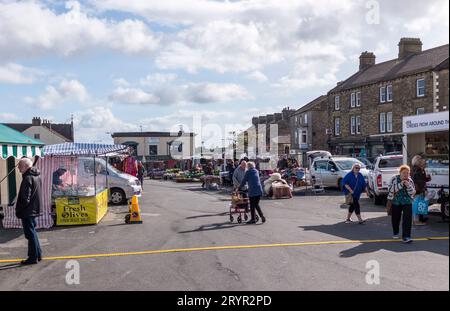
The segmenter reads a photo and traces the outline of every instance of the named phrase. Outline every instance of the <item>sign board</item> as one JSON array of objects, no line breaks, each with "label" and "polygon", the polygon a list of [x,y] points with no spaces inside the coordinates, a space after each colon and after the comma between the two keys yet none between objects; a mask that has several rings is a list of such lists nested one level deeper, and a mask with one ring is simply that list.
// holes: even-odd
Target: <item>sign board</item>
[{"label": "sign board", "polygon": [[418,115],[414,116],[403,117],[403,133],[407,134],[432,132],[445,131],[449,131],[449,115],[448,110],[444,112]]},{"label": "sign board", "polygon": [[149,143],[152,144],[159,144],[160,142],[160,138],[158,137],[150,137],[149,139]]}]

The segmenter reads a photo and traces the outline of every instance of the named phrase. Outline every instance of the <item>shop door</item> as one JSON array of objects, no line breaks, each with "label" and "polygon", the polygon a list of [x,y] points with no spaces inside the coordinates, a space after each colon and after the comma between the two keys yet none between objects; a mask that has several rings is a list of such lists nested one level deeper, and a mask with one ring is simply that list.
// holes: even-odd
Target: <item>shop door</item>
[{"label": "shop door", "polygon": [[8,192],[9,196],[8,201],[9,204],[12,204],[17,194],[16,174],[15,165],[15,158],[11,157],[7,159],[7,173],[11,172],[11,173],[8,177]]}]

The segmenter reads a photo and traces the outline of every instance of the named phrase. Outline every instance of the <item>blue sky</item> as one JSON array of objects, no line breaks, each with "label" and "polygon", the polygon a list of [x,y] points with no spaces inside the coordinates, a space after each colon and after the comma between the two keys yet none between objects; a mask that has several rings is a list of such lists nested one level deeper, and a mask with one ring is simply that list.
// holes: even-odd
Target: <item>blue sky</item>
[{"label": "blue sky", "polygon": [[138,0],[60,1],[22,1],[0,0],[0,122],[29,122],[34,115],[57,122],[66,122],[74,115],[77,141],[112,141],[107,132],[145,130],[171,130],[185,123],[185,129],[191,128],[193,115],[200,116],[204,125],[214,125],[203,133],[209,145],[218,144],[228,128],[239,130],[249,125],[252,116],[280,111],[284,107],[298,108],[331,89],[336,83],[354,73],[358,67],[358,57],[362,51],[374,51],[379,62],[395,58],[400,37],[421,37],[425,49],[449,43],[448,0],[417,1],[329,0],[255,0],[233,1],[192,0],[142,1]]}]

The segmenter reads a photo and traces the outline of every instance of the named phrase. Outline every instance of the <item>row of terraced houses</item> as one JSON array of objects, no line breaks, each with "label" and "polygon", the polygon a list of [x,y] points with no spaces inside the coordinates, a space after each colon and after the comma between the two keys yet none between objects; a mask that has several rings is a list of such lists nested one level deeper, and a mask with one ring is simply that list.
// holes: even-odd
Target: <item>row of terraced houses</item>
[{"label": "row of terraced houses", "polygon": [[[363,52],[360,57],[359,70],[325,94],[295,110],[285,108],[281,114],[253,117],[252,123],[258,130],[258,125],[266,125],[267,129],[272,124],[280,124],[278,136],[282,138],[279,142],[279,155],[288,154],[306,164],[306,152],[313,150],[327,150],[336,155],[351,155],[371,158],[383,153],[402,151],[403,117],[448,111],[449,105],[449,44],[422,51],[422,41],[416,38],[402,38],[398,45],[398,58],[380,63],[376,63],[376,56],[370,52]],[[245,152],[249,152],[248,139],[248,130],[241,134]],[[448,139],[448,131],[441,140]],[[267,151],[271,147],[267,144]]]}]

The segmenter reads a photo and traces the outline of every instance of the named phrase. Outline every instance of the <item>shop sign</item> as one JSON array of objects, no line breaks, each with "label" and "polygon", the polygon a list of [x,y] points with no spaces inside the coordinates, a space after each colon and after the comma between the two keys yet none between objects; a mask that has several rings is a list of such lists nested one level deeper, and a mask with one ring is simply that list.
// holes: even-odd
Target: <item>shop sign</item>
[{"label": "shop sign", "polygon": [[433,132],[449,130],[449,114],[447,111],[438,113],[426,114],[415,116],[403,117],[403,130],[404,134],[417,133]]}]

